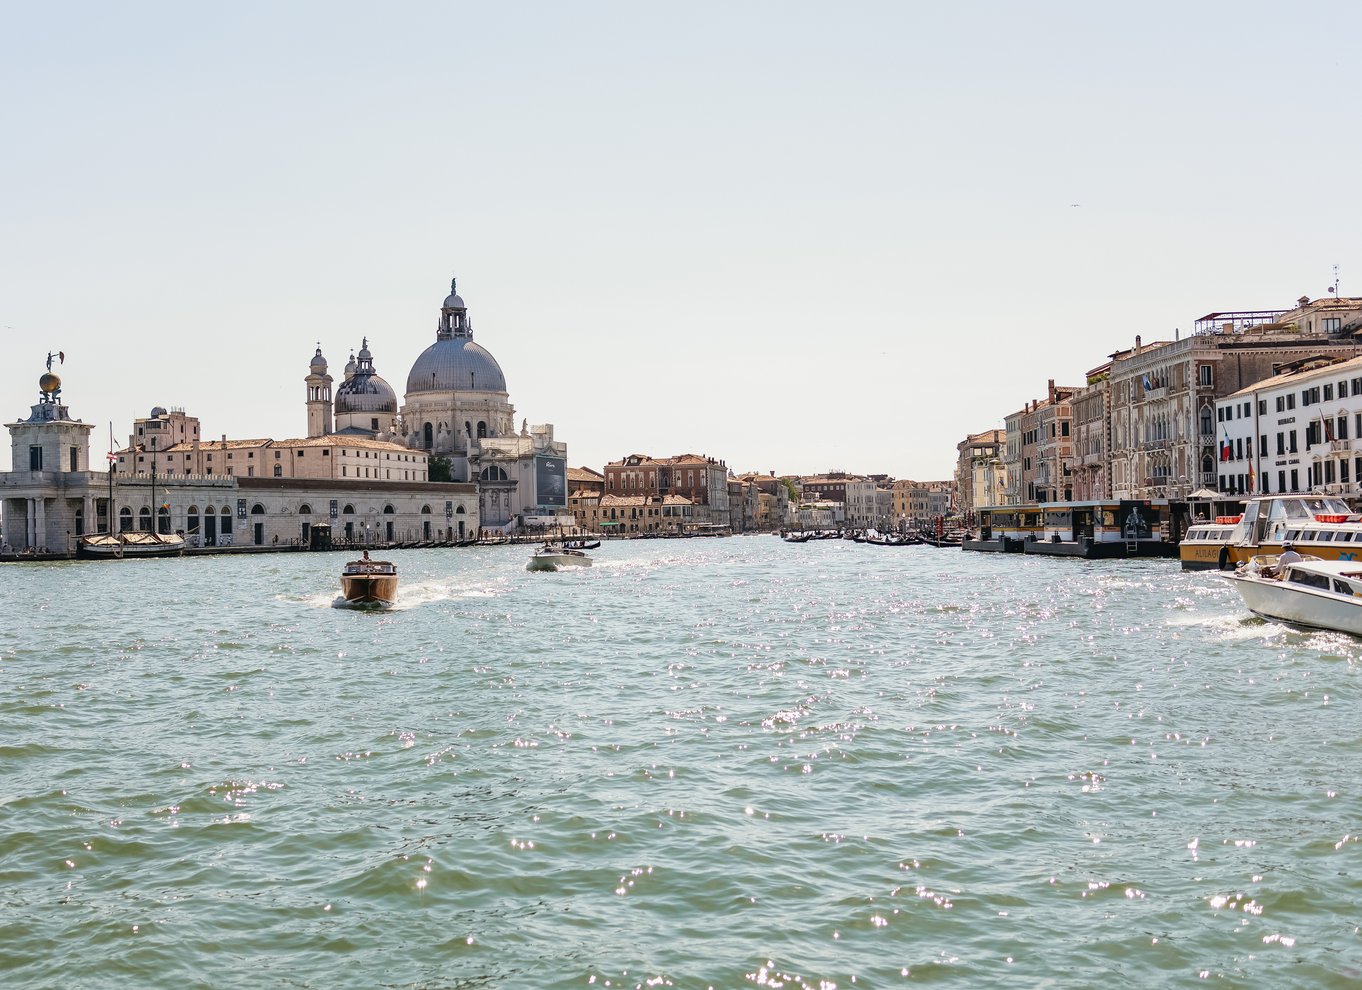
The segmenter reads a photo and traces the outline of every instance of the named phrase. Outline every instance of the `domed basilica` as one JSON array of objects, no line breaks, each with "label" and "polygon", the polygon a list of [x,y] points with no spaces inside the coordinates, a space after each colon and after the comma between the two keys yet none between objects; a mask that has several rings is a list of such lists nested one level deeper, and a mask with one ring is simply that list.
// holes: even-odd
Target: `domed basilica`
[{"label": "domed basilica", "polygon": [[394,441],[448,463],[449,481],[478,482],[483,526],[502,526],[514,521],[541,520],[566,506],[566,444],[554,442],[552,425],[515,428],[515,414],[500,365],[488,350],[475,342],[467,308],[452,279],[449,294],[442,303],[434,341],[417,357],[408,375],[404,400],[400,408],[393,388],[376,373],[366,337],[357,356],[352,356],[333,398],[327,364],[319,345],[306,378],[309,437],[355,435]]}]

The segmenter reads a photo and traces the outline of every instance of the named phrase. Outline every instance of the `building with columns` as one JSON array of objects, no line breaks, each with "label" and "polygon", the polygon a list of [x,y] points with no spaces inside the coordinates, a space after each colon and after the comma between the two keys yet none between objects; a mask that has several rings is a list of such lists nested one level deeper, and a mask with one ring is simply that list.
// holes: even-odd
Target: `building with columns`
[{"label": "building with columns", "polygon": [[94,426],[74,419],[61,399],[61,379],[51,371],[52,355],[47,356],[48,371],[39,378],[39,398],[27,419],[5,425],[11,434],[13,470],[0,475],[0,526],[5,546],[13,550],[36,549],[63,552],[74,547],[74,541],[86,533],[96,533],[109,517],[109,504],[103,487],[104,475],[91,472],[88,460],[89,438]]}]

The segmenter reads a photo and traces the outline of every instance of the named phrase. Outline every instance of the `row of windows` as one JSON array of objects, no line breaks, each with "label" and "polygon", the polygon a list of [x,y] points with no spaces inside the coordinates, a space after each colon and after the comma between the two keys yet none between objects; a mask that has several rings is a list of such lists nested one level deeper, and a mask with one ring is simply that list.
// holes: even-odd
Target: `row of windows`
[{"label": "row of windows", "polygon": [[[1313,445],[1331,441],[1349,439],[1349,419],[1347,415],[1341,415],[1334,419],[1324,419],[1307,422],[1305,432],[1305,446],[1308,451]],[[1276,432],[1275,454],[1279,456],[1298,452],[1298,430]],[[1245,456],[1244,438],[1236,438],[1232,443],[1232,459],[1239,460]],[[1258,455],[1265,458],[1269,453],[1269,439],[1267,434],[1260,434]],[[1356,413],[1354,419],[1356,436],[1362,437],[1362,413]]]},{"label": "row of windows", "polygon": [[[1327,459],[1306,469],[1306,486],[1312,488],[1320,485],[1349,484],[1352,478],[1362,479],[1362,456],[1357,456],[1351,462],[1347,459]],[[1264,472],[1256,476],[1256,493],[1268,494],[1300,491],[1300,476],[1297,468],[1276,471],[1275,482],[1271,472]],[[1220,475],[1219,482],[1221,491],[1232,491],[1242,494],[1251,494],[1246,474]]]}]

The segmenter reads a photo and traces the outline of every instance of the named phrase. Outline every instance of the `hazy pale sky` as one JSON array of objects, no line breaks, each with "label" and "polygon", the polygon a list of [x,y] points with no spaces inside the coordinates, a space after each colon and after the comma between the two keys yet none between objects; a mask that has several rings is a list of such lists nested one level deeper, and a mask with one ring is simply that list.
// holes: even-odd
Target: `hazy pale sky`
[{"label": "hazy pale sky", "polygon": [[1049,377],[1070,386],[1132,338],[1165,339],[1211,310],[1288,308],[1299,295],[1324,296],[1339,264],[1342,294],[1362,294],[1356,231],[1356,62],[1342,41],[1362,29],[1362,7],[1303,3],[601,3],[8,3],[0,9],[0,331],[6,344],[0,415],[26,417],[47,350],[65,350],[65,398],[75,416],[98,424],[91,458],[154,405],[184,406],[211,436],[286,438],[306,434],[303,376],[318,341],[336,374],[367,335],[378,371],[401,395],[413,360],[433,340],[439,305],[456,274],[478,341],[500,361],[519,418],[553,423],[572,464],[596,467],[629,453],[716,455],[737,470],[882,472],[929,481],[950,476],[957,442],[1043,394]]}]

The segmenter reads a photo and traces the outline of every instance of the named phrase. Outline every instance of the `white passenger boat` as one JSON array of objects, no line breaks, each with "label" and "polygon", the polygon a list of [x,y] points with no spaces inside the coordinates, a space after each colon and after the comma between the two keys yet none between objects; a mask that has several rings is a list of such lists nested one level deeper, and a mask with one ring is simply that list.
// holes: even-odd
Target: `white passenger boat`
[{"label": "white passenger boat", "polygon": [[1362,520],[1341,497],[1316,494],[1281,494],[1252,497],[1245,500],[1243,512],[1200,521],[1189,527],[1180,544],[1180,556],[1183,570],[1206,569],[1230,570],[1254,556],[1280,553],[1283,542],[1292,541],[1298,550],[1325,560],[1362,561]]},{"label": "white passenger boat", "polygon": [[372,560],[365,550],[361,559],[349,562],[345,565],[341,577],[342,594],[346,605],[355,606],[389,606],[394,603],[397,595],[398,579],[395,565],[388,561]]},{"label": "white passenger boat", "polygon": [[568,548],[559,544],[546,544],[533,554],[527,565],[527,571],[555,571],[570,567],[590,567],[593,559],[583,551]]},{"label": "white passenger boat", "polygon": [[1261,617],[1309,627],[1338,631],[1362,636],[1362,563],[1351,561],[1323,560],[1308,556],[1282,566],[1275,555],[1257,555],[1234,573],[1224,575],[1234,586],[1249,609]]}]

